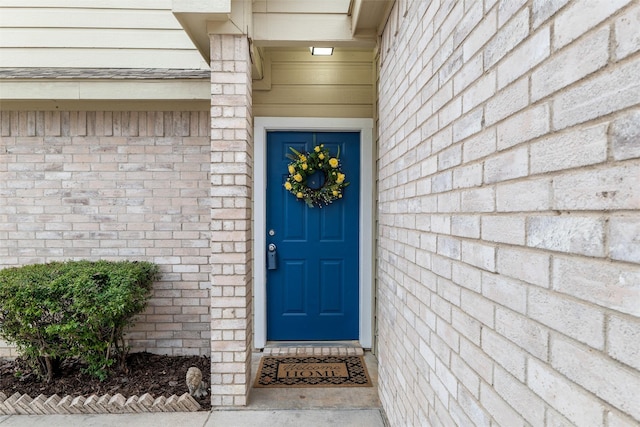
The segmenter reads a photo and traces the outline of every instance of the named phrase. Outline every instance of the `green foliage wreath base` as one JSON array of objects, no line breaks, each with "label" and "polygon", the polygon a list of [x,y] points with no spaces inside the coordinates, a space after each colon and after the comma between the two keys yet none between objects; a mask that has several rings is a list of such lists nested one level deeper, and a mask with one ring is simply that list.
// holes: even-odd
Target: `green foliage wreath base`
[{"label": "green foliage wreath base", "polygon": [[[293,161],[288,166],[289,173],[283,186],[298,199],[302,200],[310,207],[327,205],[331,204],[334,200],[342,198],[344,189],[349,183],[345,181],[346,175],[341,171],[339,157],[339,149],[336,157],[331,157],[328,149],[324,148],[324,144],[320,144],[315,146],[312,152],[301,153],[291,147],[290,149],[293,153],[286,156]],[[316,189],[310,188],[307,184],[307,178],[319,170],[324,174],[325,182],[320,188]]]}]

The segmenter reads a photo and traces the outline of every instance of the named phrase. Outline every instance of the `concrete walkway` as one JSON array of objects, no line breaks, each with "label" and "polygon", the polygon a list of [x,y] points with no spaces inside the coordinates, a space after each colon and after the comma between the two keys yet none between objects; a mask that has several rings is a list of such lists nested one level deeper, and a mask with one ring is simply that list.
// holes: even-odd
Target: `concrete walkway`
[{"label": "concrete walkway", "polygon": [[90,415],[4,416],[0,416],[0,427],[165,427],[242,427],[246,426],[311,427],[337,426],[346,427],[385,427],[382,414],[379,409],[339,409],[293,410],[249,410],[245,409],[208,412],[176,413],[118,414]]}]

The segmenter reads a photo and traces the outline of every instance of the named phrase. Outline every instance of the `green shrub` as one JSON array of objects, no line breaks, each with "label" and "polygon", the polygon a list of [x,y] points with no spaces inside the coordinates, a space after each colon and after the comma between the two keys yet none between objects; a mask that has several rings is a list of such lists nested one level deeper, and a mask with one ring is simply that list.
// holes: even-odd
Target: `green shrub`
[{"label": "green shrub", "polygon": [[65,359],[78,358],[87,364],[86,372],[103,379],[107,376],[107,368],[117,360],[123,362],[126,355],[123,336],[124,329],[131,324],[135,315],[143,311],[147,303],[153,282],[158,276],[157,265],[148,262],[70,261],[31,265],[0,270],[0,336],[17,347],[20,354],[50,380],[60,362]]}]

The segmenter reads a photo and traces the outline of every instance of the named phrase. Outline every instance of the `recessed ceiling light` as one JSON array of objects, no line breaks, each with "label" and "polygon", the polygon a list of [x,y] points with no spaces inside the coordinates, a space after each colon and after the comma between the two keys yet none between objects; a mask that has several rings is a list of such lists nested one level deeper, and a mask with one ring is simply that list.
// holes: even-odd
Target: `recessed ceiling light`
[{"label": "recessed ceiling light", "polygon": [[317,56],[331,56],[333,53],[334,48],[332,47],[311,47],[310,50],[311,50],[311,54]]}]

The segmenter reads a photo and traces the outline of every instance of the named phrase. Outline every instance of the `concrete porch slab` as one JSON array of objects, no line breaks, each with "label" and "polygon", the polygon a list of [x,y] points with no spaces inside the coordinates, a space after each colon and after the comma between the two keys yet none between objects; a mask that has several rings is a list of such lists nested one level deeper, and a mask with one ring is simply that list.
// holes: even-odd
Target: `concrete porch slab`
[{"label": "concrete porch slab", "polygon": [[[369,352],[365,352],[364,357],[366,366],[373,385],[372,387],[360,387],[278,388],[252,388],[249,397],[249,405],[245,408],[238,408],[239,411],[248,410],[285,410],[342,409],[346,410],[357,409],[381,409],[381,403],[378,397],[378,378],[377,359]],[[262,353],[254,353],[252,359],[252,385],[256,377]]]}]

